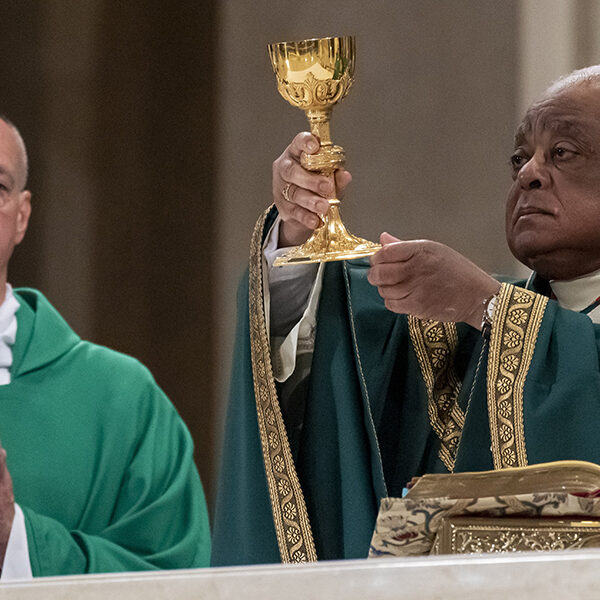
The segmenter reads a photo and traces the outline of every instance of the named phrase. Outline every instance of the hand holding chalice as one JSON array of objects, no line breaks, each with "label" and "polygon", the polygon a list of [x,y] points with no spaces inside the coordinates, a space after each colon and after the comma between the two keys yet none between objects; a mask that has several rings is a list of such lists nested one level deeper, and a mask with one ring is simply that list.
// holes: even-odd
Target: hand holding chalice
[{"label": "hand holding chalice", "polygon": [[[353,83],[355,50],[354,38],[343,36],[292,42],[283,42],[269,45],[269,53],[280,93],[292,105],[304,110],[309,121],[311,133],[319,139],[321,148],[314,154],[302,154],[301,163],[305,169],[329,175],[345,164],[345,154],[343,148],[332,143],[330,135],[330,119],[333,106],[344,98]],[[341,220],[339,209],[340,200],[334,197],[329,199],[329,210],[324,216],[323,222],[303,245],[294,248],[276,260],[275,266],[346,260],[374,254],[381,246],[353,235],[347,231]]]}]

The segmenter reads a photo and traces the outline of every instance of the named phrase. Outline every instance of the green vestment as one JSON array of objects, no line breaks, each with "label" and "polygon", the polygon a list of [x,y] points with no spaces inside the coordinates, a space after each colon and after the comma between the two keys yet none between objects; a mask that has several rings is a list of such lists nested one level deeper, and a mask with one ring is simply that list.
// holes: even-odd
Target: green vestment
[{"label": "green vestment", "polygon": [[315,345],[301,439],[296,462],[292,462],[268,359],[268,340],[261,322],[262,284],[259,259],[264,235],[274,217],[271,212],[255,231],[250,268],[250,289],[241,286],[238,336],[214,529],[212,563],[216,565],[366,557],[380,498],[399,495],[409,478],[428,472],[485,470],[563,459],[579,459],[600,463],[600,437],[596,434],[600,416],[599,328],[585,315],[564,309],[538,292],[502,283],[489,342],[468,325],[419,320],[387,311],[378,293],[367,281],[368,259],[326,265],[319,307]]},{"label": "green vestment", "polygon": [[24,289],[14,291],[19,304],[10,384],[0,386],[0,439],[7,452],[7,464],[13,480],[15,499],[24,513],[33,576],[198,567],[208,565],[210,549],[207,513],[202,487],[193,460],[192,440],[180,417],[145,367],[132,358],[80,339],[38,291]]}]

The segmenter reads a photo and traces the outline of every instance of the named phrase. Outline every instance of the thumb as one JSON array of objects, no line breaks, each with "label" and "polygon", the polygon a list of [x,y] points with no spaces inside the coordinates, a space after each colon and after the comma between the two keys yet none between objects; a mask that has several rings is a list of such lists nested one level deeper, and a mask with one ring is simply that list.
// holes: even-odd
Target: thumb
[{"label": "thumb", "polygon": [[381,245],[384,245],[401,241],[401,240],[397,238],[386,232],[382,232],[380,236],[380,241]]}]

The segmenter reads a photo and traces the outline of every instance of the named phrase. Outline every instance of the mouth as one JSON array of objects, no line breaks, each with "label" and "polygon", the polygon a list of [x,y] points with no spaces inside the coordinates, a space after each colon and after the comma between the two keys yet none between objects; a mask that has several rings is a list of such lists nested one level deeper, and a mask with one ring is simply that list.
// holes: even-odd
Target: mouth
[{"label": "mouth", "polygon": [[526,206],[521,208],[516,212],[516,216],[515,221],[516,222],[523,218],[529,217],[542,216],[554,216],[552,212],[538,207],[530,206]]}]

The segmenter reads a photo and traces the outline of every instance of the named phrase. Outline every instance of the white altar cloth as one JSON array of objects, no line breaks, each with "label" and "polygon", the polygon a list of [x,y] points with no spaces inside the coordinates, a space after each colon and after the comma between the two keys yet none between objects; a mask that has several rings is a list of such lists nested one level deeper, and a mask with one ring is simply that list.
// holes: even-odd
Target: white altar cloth
[{"label": "white altar cloth", "polygon": [[487,600],[544,600],[563,597],[578,598],[600,597],[600,548],[562,552],[467,556],[441,556],[369,560],[335,561],[295,566],[281,565],[78,576],[43,578],[28,582],[8,582],[0,585],[0,599],[15,600],[105,600],[112,597],[121,600],[238,600],[339,600],[415,600],[419,599],[478,600],[483,597]]}]

